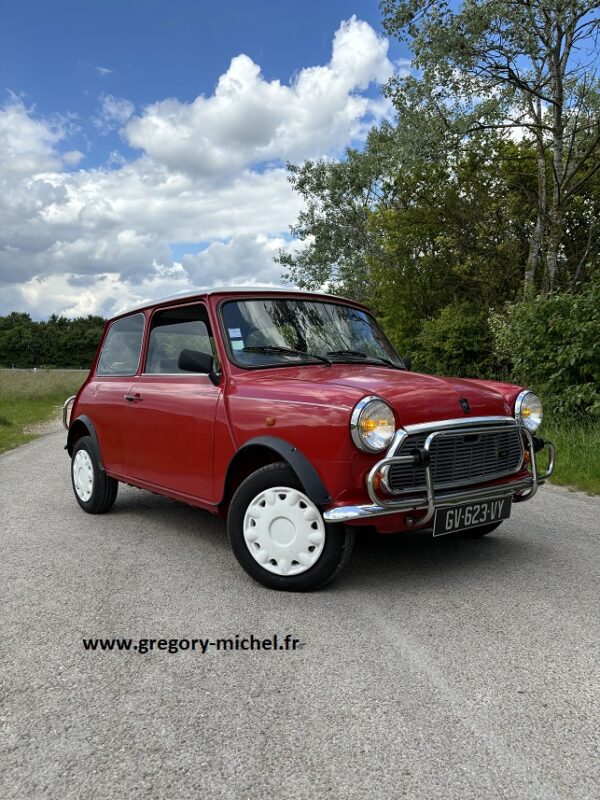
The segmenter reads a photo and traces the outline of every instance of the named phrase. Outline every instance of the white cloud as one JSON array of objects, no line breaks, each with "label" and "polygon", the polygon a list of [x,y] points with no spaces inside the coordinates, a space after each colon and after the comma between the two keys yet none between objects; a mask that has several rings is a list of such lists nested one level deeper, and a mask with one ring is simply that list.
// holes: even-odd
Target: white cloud
[{"label": "white cloud", "polygon": [[82,284],[68,275],[53,275],[29,280],[19,288],[21,297],[27,303],[27,309],[37,317],[43,317],[53,313],[59,313],[66,316],[84,316],[88,314],[111,314],[115,305],[115,299],[123,296],[124,287],[118,273],[95,275],[91,285]]},{"label": "white cloud", "polygon": [[134,105],[128,99],[116,97],[110,94],[105,94],[100,96],[100,108],[97,115],[93,119],[94,125],[99,129],[101,133],[106,133],[125,124],[134,113]]},{"label": "white cloud", "polygon": [[[200,96],[190,104],[171,99],[152,104],[135,117],[132,102],[105,93],[94,121],[100,132],[119,126],[126,141],[143,152],[131,160],[114,151],[103,167],[75,169],[84,154],[67,146],[74,125],[65,119],[43,120],[14,96],[0,111],[0,314],[17,308],[39,314],[113,313],[138,300],[217,283],[280,283],[281,268],[271,260],[280,247],[290,247],[284,236],[300,210],[300,198],[292,192],[282,160],[333,155],[364,136],[374,117],[389,113],[387,102],[363,95],[370,83],[383,81],[393,70],[387,56],[388,43],[363,22],[353,18],[341,25],[334,38],[330,63],[300,70],[290,83],[265,80],[256,64],[244,54],[235,57],[210,96]],[[190,243],[189,254],[180,242]]]},{"label": "white cloud", "polygon": [[234,57],[226,73],[222,75],[212,97],[199,96],[192,103],[184,103],[172,98],[150,105],[140,116],[132,118],[124,128],[124,135],[132,146],[144,150],[154,161],[164,164],[170,169],[206,176],[231,174],[247,166],[288,159],[293,160],[335,152],[353,140],[365,135],[365,120],[383,111],[382,101],[374,101],[358,93],[374,81],[383,82],[394,70],[387,56],[388,42],[377,35],[369,25],[354,18],[341,24],[334,37],[331,60],[328,65],[302,69],[289,86],[277,80],[266,81],[257,65],[246,54]]},{"label": "white cloud", "polygon": [[68,166],[76,166],[85,157],[83,153],[77,150],[71,150],[63,153],[62,158],[63,162]]},{"label": "white cloud", "polygon": [[194,255],[185,255],[182,260],[182,265],[191,282],[199,285],[214,286],[223,284],[223,276],[228,274],[232,264],[236,264],[236,283],[246,285],[281,285],[281,267],[273,261],[280,249],[288,246],[284,238],[270,238],[260,235],[242,234],[226,242],[214,242],[206,249]]},{"label": "white cloud", "polygon": [[65,131],[65,120],[45,121],[35,119],[33,109],[27,108],[21,99],[13,96],[0,111],[0,176],[25,176],[61,168],[61,160],[55,149],[56,144],[63,138]]},{"label": "white cloud", "polygon": [[[46,317],[53,313],[71,317],[95,314],[109,317],[148,299],[190,292],[198,288],[227,285],[281,285],[280,268],[272,259],[280,250],[296,246],[282,238],[269,238],[262,236],[241,235],[227,242],[213,242],[203,251],[183,256],[182,263],[170,262],[166,266],[155,261],[145,268],[143,275],[125,277],[122,272],[53,274],[32,277],[23,283],[3,289],[0,314],[12,309],[24,307],[36,317]],[[228,278],[235,265],[235,278]]]},{"label": "white cloud", "polygon": [[115,70],[106,67],[100,66],[96,66],[95,68],[98,73],[103,77],[113,73],[114,71]]}]

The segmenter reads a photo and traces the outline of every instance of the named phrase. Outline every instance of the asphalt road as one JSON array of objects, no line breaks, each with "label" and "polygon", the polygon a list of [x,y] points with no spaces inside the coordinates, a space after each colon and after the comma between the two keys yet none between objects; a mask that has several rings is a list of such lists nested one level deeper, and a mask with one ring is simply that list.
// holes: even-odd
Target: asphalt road
[{"label": "asphalt road", "polygon": [[[273,593],[251,582],[229,552],[223,523],[206,513],[137,490],[122,488],[114,510],[104,517],[85,516],[73,499],[62,434],[53,434],[0,457],[0,798],[35,798],[326,798],[495,799],[600,798],[599,627],[598,567],[600,500],[546,487],[495,534],[480,541],[433,540],[429,535],[359,538],[350,566],[331,588],[309,595]],[[222,638],[240,633],[263,637],[291,633],[303,643],[295,652],[132,652],[85,652],[81,637]]]}]

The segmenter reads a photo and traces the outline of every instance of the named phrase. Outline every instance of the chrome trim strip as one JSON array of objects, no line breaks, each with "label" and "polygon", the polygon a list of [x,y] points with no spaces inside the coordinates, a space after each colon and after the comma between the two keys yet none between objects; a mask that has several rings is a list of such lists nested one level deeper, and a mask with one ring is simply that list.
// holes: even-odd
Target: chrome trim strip
[{"label": "chrome trim strip", "polygon": [[[386,458],[393,458],[395,453],[399,450],[406,436],[424,432],[467,427],[471,433],[470,427],[478,425],[486,426],[485,430],[498,427],[514,427],[518,424],[515,418],[510,416],[486,416],[488,417],[455,418],[444,420],[435,420],[430,422],[407,425],[398,429],[386,454]],[[382,471],[382,484],[388,493],[399,495],[411,491],[410,487],[407,491],[394,492],[388,484],[389,465]],[[491,476],[490,480],[510,474],[510,472],[501,475]],[[449,484],[447,488],[452,488]]]},{"label": "chrome trim strip", "polygon": [[550,457],[548,468],[546,472],[542,477],[541,480],[544,481],[553,474],[555,466],[555,449],[553,443],[545,440],[545,444],[548,448]]},{"label": "chrome trim strip", "polygon": [[491,416],[487,417],[456,418],[404,426],[404,430],[409,434],[413,434],[426,431],[434,431],[464,427],[487,425],[492,426],[502,425],[513,426],[517,425],[515,418],[510,416]]},{"label": "chrome trim strip", "polygon": [[[524,401],[528,395],[536,396],[534,392],[528,389],[525,389],[519,393],[515,401],[514,410],[514,415],[516,420],[520,426],[524,424],[521,418],[521,412]],[[543,422],[543,405],[541,411],[541,418]],[[540,426],[531,433],[536,433]]]},{"label": "chrome trim strip", "polygon": [[209,379],[207,373],[199,373],[188,371],[181,371],[183,372],[171,373],[163,373],[143,372],[140,374],[140,378],[147,377],[154,377],[158,378],[169,377],[187,377],[204,378]]},{"label": "chrome trim strip", "polygon": [[71,396],[64,402],[62,410],[62,423],[64,428],[68,430],[69,426],[70,420],[68,422],[67,418],[69,414],[69,409],[70,405],[75,401],[76,395]]},{"label": "chrome trim strip", "polygon": [[[441,483],[437,482],[437,490],[442,491],[453,488],[470,486],[492,481],[507,477],[520,471],[522,467],[524,451],[522,448],[521,455],[521,460],[519,464],[516,468],[501,472],[488,474],[472,479],[458,480]],[[389,465],[382,477],[382,484],[387,492],[395,497],[401,497],[409,495],[422,490],[422,485],[395,490],[389,486]]]},{"label": "chrome trim strip", "polygon": [[520,416],[523,403],[526,397],[530,394],[534,394],[531,390],[525,389],[519,393],[515,401],[514,410],[515,419],[520,420]]},{"label": "chrome trim strip", "polygon": [[403,441],[408,435],[407,430],[401,426],[396,432],[388,449],[386,453],[386,457],[392,457],[394,453],[398,450]]},{"label": "chrome trim strip", "polygon": [[[362,441],[358,432],[358,426],[361,414],[365,408],[370,402],[375,401],[381,402],[388,406],[394,418],[393,410],[390,405],[382,397],[375,395],[370,395],[362,398],[355,406],[352,412],[350,422],[350,429],[351,437],[356,447],[363,452],[371,454],[382,452],[382,449],[375,449],[371,448]],[[395,433],[392,444],[396,436]]]},{"label": "chrome trim strip", "polygon": [[[455,492],[435,493],[430,465],[425,466],[426,484],[426,493],[400,500],[386,500],[378,496],[374,487],[375,474],[388,465],[395,463],[409,463],[413,456],[387,457],[375,464],[368,474],[366,485],[367,491],[372,504],[336,507],[325,511],[324,518],[327,522],[342,522],[393,514],[406,511],[426,511],[423,517],[407,521],[416,528],[424,527],[432,518],[437,508],[475,500],[511,496],[514,502],[521,502],[531,499],[539,488],[553,473],[555,464],[555,451],[552,442],[545,442],[545,447],[549,448],[550,460],[548,470],[540,476],[538,469],[532,434],[523,425],[518,426],[526,439],[526,446],[530,457],[531,475],[501,485]],[[427,437],[424,447],[426,451],[430,450],[432,443],[438,436],[460,435],[459,431],[450,430],[435,430]],[[470,428],[471,432],[478,429]],[[513,418],[508,418],[515,424]]]},{"label": "chrome trim strip", "polygon": [[[520,438],[521,452],[521,457],[519,463],[515,468],[485,475],[485,476],[474,479],[469,479],[443,482],[437,485],[438,490],[442,490],[449,489],[461,486],[467,486],[491,481],[514,474],[522,468],[524,456],[524,448],[522,438]],[[384,470],[382,476],[382,484],[388,493],[395,496],[400,496],[418,492],[421,487],[410,487],[396,490],[392,489],[389,483],[389,476],[390,464]],[[479,433],[484,434],[490,432],[490,427],[480,427],[475,429],[470,427],[464,434],[466,435]],[[517,427],[512,419],[512,426],[504,425],[493,426],[492,430],[497,431],[502,431],[502,428],[513,429]],[[460,436],[463,432],[461,428],[454,433],[450,428],[447,432],[450,435]]]},{"label": "chrome trim strip", "polygon": [[[325,512],[323,516],[327,522],[338,522],[382,516],[400,513],[404,511],[421,510],[427,509],[428,505],[426,498],[422,497],[418,500],[406,500],[399,503],[393,508],[384,508],[376,504],[364,504],[352,506],[335,507]],[[459,504],[470,500],[487,499],[510,496],[517,492],[532,488],[532,478],[525,478],[514,482],[500,486],[449,494],[438,498],[438,507],[442,507]]]}]

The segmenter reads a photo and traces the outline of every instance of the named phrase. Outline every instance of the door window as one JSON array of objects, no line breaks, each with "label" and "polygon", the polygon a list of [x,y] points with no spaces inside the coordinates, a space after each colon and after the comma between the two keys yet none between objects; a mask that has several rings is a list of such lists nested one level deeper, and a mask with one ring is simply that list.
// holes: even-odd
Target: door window
[{"label": "door window", "polygon": [[206,308],[202,305],[196,305],[156,312],[152,319],[145,369],[145,374],[191,374],[178,368],[179,355],[185,348],[216,356]]},{"label": "door window", "polygon": [[136,374],[140,358],[144,327],[144,314],[137,314],[116,321],[110,326],[103,345],[97,368],[97,376],[132,376]]}]

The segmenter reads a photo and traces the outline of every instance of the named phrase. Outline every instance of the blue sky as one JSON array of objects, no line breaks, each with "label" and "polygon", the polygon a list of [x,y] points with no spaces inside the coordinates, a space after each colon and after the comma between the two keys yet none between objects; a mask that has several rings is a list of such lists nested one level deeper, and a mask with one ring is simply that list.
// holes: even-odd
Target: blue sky
[{"label": "blue sky", "polygon": [[5,198],[0,208],[0,314],[17,307],[39,317],[51,313],[113,313],[124,302],[182,287],[215,282],[279,281],[271,258],[280,246],[288,246],[286,232],[298,211],[298,199],[290,196],[281,166],[286,159],[339,156],[347,144],[360,144],[371,122],[390,114],[377,86],[408,53],[397,43],[384,39],[377,2],[336,0],[325,2],[212,2],[133,0],[25,2],[2,3],[0,16],[0,180]]}]

